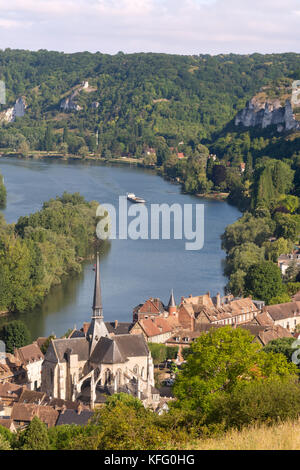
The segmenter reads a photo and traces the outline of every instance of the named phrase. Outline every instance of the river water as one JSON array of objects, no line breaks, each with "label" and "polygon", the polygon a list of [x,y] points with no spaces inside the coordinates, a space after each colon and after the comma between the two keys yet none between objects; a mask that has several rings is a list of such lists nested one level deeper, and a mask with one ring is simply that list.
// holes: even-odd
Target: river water
[{"label": "river water", "polygon": [[[106,321],[130,321],[132,317],[132,309],[150,297],[158,297],[167,303],[172,287],[178,304],[181,296],[200,295],[210,291],[212,295],[224,291],[226,280],[223,275],[223,260],[225,255],[221,248],[220,237],[227,225],[233,223],[240,215],[239,211],[225,202],[201,199],[181,193],[180,186],[169,183],[150,170],[124,166],[109,166],[91,162],[62,161],[58,160],[23,160],[15,158],[3,157],[0,161],[0,171],[4,177],[8,195],[6,208],[2,211],[8,223],[15,222],[20,216],[32,213],[40,209],[43,202],[60,195],[64,192],[79,192],[88,200],[93,200],[118,206],[119,196],[132,192],[146,199],[148,203],[163,204],[205,204],[205,239],[204,248],[199,251],[185,251],[185,240],[111,240],[101,257],[101,269],[104,315]],[[41,306],[25,314],[12,316],[26,322],[34,338],[54,333],[59,337],[75,325],[80,328],[83,322],[90,320],[93,291],[93,281],[94,275],[92,262],[83,264],[83,270],[81,274],[64,279],[61,285],[53,288]],[[1,318],[0,324],[13,317]]]}]

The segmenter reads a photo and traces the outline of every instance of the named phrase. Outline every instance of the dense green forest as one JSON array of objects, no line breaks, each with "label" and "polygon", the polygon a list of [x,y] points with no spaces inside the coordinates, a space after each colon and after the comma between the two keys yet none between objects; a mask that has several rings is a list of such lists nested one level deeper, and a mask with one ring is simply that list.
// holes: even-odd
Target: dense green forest
[{"label": "dense green forest", "polygon": [[[294,290],[286,284],[299,281],[299,272],[291,268],[283,284],[274,264],[280,254],[290,252],[299,241],[300,225],[300,131],[278,132],[276,125],[265,128],[234,126],[234,118],[247,101],[263,89],[268,98],[280,98],[291,86],[293,80],[300,79],[299,54],[206,55],[188,56],[144,53],[127,55],[120,53],[113,56],[97,53],[67,54],[42,50],[35,52],[7,49],[0,52],[0,79],[5,80],[8,106],[12,106],[21,95],[26,103],[25,116],[16,118],[15,122],[5,123],[2,116],[0,131],[0,147],[5,154],[14,151],[26,156],[35,151],[55,152],[60,155],[75,154],[83,158],[89,154],[108,159],[130,155],[146,166],[156,166],[163,175],[181,183],[185,192],[199,194],[206,194],[213,191],[228,194],[228,201],[238,206],[246,215],[227,230],[223,238],[223,247],[227,253],[225,272],[229,279],[228,290],[237,295],[250,294],[272,303],[289,299]],[[22,237],[39,225],[38,216],[33,216],[27,228],[24,221],[17,224],[18,235]],[[274,279],[274,286],[261,291],[255,287],[255,276]],[[0,200],[5,201],[5,189],[0,184]],[[68,103],[69,109],[62,109],[61,105]],[[178,153],[186,158],[178,159]]]},{"label": "dense green forest", "polygon": [[95,235],[97,202],[86,202],[83,197],[76,193],[72,195],[65,192],[62,196],[45,203],[39,212],[19,219],[16,224],[7,225],[2,216],[0,223],[0,311],[19,312],[26,311],[41,302],[52,286],[61,282],[61,277],[71,272],[79,272],[81,268],[80,261],[89,254]]},{"label": "dense green forest", "polygon": [[[217,134],[221,133],[236,114],[261,87],[283,77],[298,77],[300,54],[247,55],[189,56],[144,53],[127,55],[120,53],[113,56],[98,53],[94,54],[88,53],[67,54],[42,50],[35,52],[7,49],[0,52],[0,79],[5,81],[8,105],[13,105],[17,97],[24,96],[27,104],[25,116],[6,126],[0,133],[0,147],[43,150],[58,150],[73,153],[89,150],[106,156],[128,154],[141,157],[145,146],[155,147],[163,161],[168,155],[167,149],[179,146],[182,152],[192,153],[199,143],[215,142]],[[61,112],[60,103],[86,79],[90,87],[78,93],[75,100],[81,109],[76,111]],[[95,108],[91,103],[98,103]]]}]

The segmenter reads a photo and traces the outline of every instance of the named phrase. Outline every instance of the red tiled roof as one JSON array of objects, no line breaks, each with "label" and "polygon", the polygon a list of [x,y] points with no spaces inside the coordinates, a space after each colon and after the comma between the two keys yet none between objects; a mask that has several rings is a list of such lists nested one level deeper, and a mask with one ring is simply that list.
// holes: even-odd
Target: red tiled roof
[{"label": "red tiled roof", "polygon": [[14,421],[23,422],[31,422],[34,417],[36,416],[49,427],[55,426],[57,420],[59,415],[58,411],[49,406],[44,406],[32,404],[14,403],[12,410],[11,417]]}]

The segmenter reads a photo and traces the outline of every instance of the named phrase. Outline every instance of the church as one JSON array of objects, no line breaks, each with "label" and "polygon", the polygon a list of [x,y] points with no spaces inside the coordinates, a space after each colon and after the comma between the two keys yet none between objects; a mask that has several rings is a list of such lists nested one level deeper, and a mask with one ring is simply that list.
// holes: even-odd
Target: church
[{"label": "church", "polygon": [[104,403],[108,395],[121,392],[130,394],[142,400],[145,406],[155,405],[160,399],[159,392],[154,386],[154,368],[151,354],[143,335],[120,334],[112,335],[108,330],[107,325],[104,321],[100,279],[99,255],[97,253],[95,272],[95,281],[91,323],[87,331],[77,330],[68,338],[52,340],[45,355],[42,367],[42,377],[41,390],[52,397],[67,400],[80,400],[88,404],[93,408],[99,404]]}]

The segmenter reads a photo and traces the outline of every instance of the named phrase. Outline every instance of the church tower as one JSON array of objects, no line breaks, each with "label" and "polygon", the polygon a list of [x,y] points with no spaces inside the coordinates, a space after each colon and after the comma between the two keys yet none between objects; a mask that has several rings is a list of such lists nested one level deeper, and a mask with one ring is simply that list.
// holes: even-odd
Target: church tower
[{"label": "church tower", "polygon": [[169,315],[176,315],[177,311],[177,308],[174,297],[173,289],[172,288],[170,299],[168,305],[168,309]]},{"label": "church tower", "polygon": [[103,311],[101,290],[100,277],[99,259],[99,255],[97,252],[96,260],[95,277],[94,294],[92,312],[92,320],[87,334],[87,338],[90,343],[90,355],[91,355],[96,345],[102,336],[109,337],[109,333],[104,322]]}]

